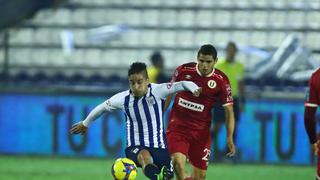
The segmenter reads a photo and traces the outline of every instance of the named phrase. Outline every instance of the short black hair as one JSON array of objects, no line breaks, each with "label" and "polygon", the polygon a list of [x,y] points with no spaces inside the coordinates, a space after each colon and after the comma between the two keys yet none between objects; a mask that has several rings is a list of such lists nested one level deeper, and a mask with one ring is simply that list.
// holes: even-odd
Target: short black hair
[{"label": "short black hair", "polygon": [[217,57],[217,51],[215,47],[213,45],[209,44],[204,44],[206,45],[202,45],[199,50],[197,56],[198,58],[200,54],[207,55],[212,55],[215,60]]},{"label": "short black hair", "polygon": [[133,74],[143,73],[142,74],[146,77],[144,78],[148,78],[147,69],[147,67],[145,63],[139,62],[135,62],[131,64],[129,69],[128,72],[128,77]]}]

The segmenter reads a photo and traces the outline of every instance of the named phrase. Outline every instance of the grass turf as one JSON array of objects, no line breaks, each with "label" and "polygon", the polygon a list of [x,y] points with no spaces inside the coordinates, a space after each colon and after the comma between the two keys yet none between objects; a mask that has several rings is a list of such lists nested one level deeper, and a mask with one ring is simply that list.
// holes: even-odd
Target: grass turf
[{"label": "grass turf", "polygon": [[[112,178],[110,171],[112,164],[114,160],[96,159],[79,159],[55,157],[35,157],[13,156],[0,156],[0,180],[77,180],[111,180]],[[234,165],[230,164],[211,164],[207,172],[207,179],[210,180],[218,179],[216,180],[304,180],[313,179],[316,171],[316,167],[300,166],[284,166],[276,165],[278,166],[266,165],[242,165],[238,164]],[[142,173],[141,169],[138,169],[138,173],[137,180],[147,180]]]}]

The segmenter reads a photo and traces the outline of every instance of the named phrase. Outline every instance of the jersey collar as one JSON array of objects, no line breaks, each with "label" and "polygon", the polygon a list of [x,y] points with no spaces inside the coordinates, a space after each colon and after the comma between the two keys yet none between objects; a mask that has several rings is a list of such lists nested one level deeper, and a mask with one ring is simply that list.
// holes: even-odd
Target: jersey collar
[{"label": "jersey collar", "polygon": [[[214,74],[215,70],[215,68],[213,68],[212,72],[207,75],[206,76],[206,77],[210,77]],[[198,68],[198,62],[196,65],[196,70],[199,75],[202,76],[201,73]]]}]

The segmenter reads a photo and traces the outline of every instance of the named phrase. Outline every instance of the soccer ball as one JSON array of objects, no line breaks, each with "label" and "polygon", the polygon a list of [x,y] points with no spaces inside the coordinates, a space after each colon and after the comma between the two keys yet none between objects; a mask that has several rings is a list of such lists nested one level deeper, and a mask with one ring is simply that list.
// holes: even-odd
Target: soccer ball
[{"label": "soccer ball", "polygon": [[137,175],[137,169],[136,165],[131,159],[125,158],[118,158],[114,163],[112,166],[111,172],[115,180],[135,180],[135,179]]}]

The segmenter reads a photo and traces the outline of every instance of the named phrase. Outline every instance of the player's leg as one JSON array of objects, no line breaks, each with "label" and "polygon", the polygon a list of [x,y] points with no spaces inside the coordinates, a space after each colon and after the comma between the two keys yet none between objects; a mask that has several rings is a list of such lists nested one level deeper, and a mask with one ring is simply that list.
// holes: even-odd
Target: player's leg
[{"label": "player's leg", "polygon": [[210,131],[208,129],[207,133],[206,131],[201,131],[197,132],[196,137],[192,143],[191,144],[189,150],[189,159],[191,166],[192,170],[191,177],[194,180],[204,180],[206,177],[206,173],[209,163],[211,151],[210,149],[211,141]]},{"label": "player's leg", "polygon": [[186,172],[185,166],[186,162],[186,155],[182,154],[184,153],[176,152],[178,153],[173,153],[171,156],[172,162],[174,169],[174,171],[176,175],[176,179],[179,180],[183,180],[188,177],[187,173]]},{"label": "player's leg", "polygon": [[196,167],[191,164],[191,167],[192,171],[191,176],[192,180],[204,180],[206,177],[206,171],[208,170],[201,169]]},{"label": "player's leg", "polygon": [[188,136],[182,133],[169,131],[166,135],[169,153],[170,153],[173,166],[176,177],[177,180],[183,180],[188,177],[185,168],[186,161],[189,148]]},{"label": "player's leg", "polygon": [[135,162],[138,167],[141,167],[146,177],[150,178],[152,180],[158,180],[158,175],[160,172],[160,170],[158,166],[153,163],[153,159],[147,147],[137,146],[134,147],[130,147],[126,148],[125,152],[127,157],[131,159]]},{"label": "player's leg", "polygon": [[173,166],[169,153],[167,149],[159,148],[150,148],[150,152],[153,158],[154,162],[161,170],[160,175],[159,177],[165,180],[169,180],[174,178]]}]

